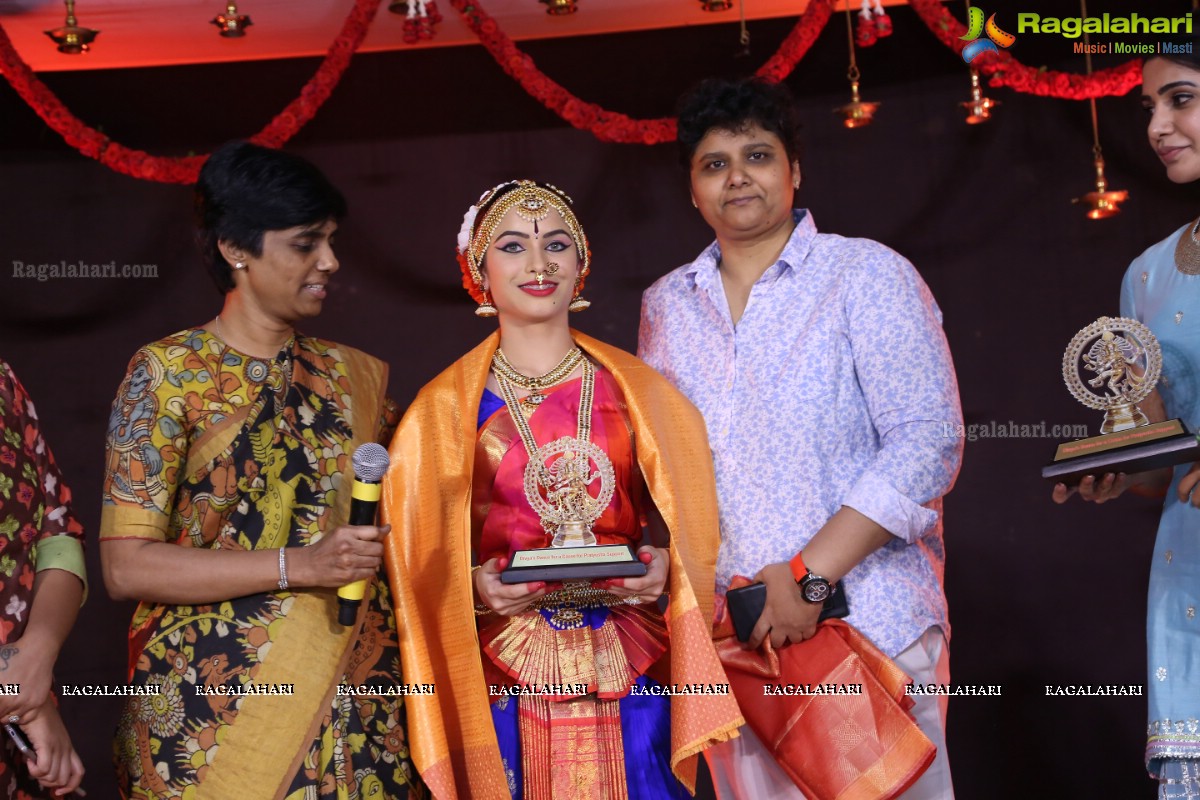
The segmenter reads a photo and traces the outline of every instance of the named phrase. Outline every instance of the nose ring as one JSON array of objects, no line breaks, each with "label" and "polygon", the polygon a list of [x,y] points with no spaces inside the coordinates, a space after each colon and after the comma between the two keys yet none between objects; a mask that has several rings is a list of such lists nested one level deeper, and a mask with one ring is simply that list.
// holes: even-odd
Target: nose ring
[{"label": "nose ring", "polygon": [[547,262],[545,271],[539,271],[535,273],[536,279],[539,286],[543,285],[545,276],[548,275],[554,275],[559,271],[560,267],[557,263],[551,262]]}]

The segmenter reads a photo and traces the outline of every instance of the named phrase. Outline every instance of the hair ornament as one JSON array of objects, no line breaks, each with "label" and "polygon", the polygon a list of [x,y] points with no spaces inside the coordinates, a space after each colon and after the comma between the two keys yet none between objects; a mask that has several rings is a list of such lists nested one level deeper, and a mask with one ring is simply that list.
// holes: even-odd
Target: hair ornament
[{"label": "hair ornament", "polygon": [[506,181],[482,193],[476,203],[469,207],[465,215],[457,237],[457,249],[459,253],[465,254],[469,248],[472,230],[481,206],[485,204],[486,199],[493,195],[496,191],[513,181]]}]

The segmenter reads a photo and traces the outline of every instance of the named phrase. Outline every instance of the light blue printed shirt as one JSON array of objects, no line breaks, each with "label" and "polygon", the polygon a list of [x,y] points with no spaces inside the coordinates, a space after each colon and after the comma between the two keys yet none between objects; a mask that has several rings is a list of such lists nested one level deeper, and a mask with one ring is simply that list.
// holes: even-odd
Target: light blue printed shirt
[{"label": "light blue printed shirt", "polygon": [[853,507],[896,537],[862,561],[844,579],[852,614],[847,619],[890,656],[898,655],[932,625],[950,634],[943,586],[944,556],[941,497],[951,489],[962,459],[962,417],[954,371],[938,308],[925,283],[907,260],[878,242],[817,233],[810,213],[798,209],[795,229],[779,258],[753,286],[742,318],[734,327],[718,268],[721,253],[716,241],[695,260],[658,280],[643,296],[638,355],[662,373],[696,405],[705,419],[715,464],[722,537],[717,566],[718,590],[723,592],[735,574],[751,577],[767,564],[790,561],[841,506]]}]

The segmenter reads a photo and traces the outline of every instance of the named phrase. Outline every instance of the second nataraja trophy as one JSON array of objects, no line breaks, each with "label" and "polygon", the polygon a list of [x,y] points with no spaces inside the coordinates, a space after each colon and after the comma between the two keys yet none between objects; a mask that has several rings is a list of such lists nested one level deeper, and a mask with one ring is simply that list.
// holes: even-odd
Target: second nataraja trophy
[{"label": "second nataraja trophy", "polygon": [[1162,373],[1162,347],[1147,327],[1134,319],[1101,317],[1078,332],[1064,352],[1063,377],[1073,396],[1085,406],[1105,412],[1099,435],[1060,444],[1053,462],[1042,469],[1042,477],[1071,486],[1076,485],[1087,475],[1101,476],[1107,473],[1133,474],[1200,460],[1200,441],[1178,418],[1152,424],[1137,405],[1151,394]]}]

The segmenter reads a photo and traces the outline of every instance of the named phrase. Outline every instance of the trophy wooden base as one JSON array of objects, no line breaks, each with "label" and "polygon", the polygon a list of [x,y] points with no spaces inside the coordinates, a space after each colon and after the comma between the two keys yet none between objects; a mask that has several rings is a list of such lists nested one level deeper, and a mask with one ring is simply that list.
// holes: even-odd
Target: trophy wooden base
[{"label": "trophy wooden base", "polygon": [[1116,432],[1060,444],[1054,462],[1042,468],[1043,478],[1070,486],[1076,485],[1088,474],[1098,478],[1107,473],[1134,474],[1193,461],[1200,460],[1200,441],[1178,418],[1170,421],[1141,426]]},{"label": "trophy wooden base", "polygon": [[509,567],[500,573],[500,579],[505,585],[535,581],[557,582],[566,581],[582,581],[622,577],[641,577],[647,573],[647,565],[640,561],[630,545],[594,545],[575,547],[551,547],[529,550],[519,550],[514,553]]}]

